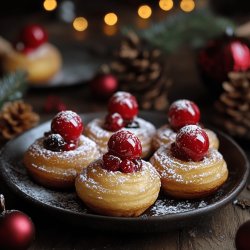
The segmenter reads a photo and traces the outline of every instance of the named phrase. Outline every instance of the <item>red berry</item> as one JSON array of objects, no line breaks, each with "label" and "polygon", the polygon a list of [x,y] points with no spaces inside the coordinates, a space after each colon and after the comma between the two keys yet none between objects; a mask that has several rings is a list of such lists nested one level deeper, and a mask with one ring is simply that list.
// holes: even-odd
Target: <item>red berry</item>
[{"label": "red berry", "polygon": [[196,124],[199,122],[200,118],[200,111],[198,107],[194,102],[187,100],[179,100],[172,103],[169,109],[168,118],[169,116],[169,122],[172,128],[176,129],[180,129],[182,127],[186,125],[191,125]]},{"label": "red berry", "polygon": [[133,120],[133,119],[138,113],[138,104],[136,99],[134,96],[127,92],[123,92],[122,91],[115,93],[110,99],[108,105],[108,109],[109,113],[119,113],[122,117],[123,119],[128,121]]},{"label": "red berry", "polygon": [[208,151],[209,145],[209,141],[208,137],[206,133],[203,129],[198,126],[194,125],[188,125],[181,128],[176,137],[176,149],[181,155],[186,156],[186,158],[190,159],[194,161],[198,161],[202,160],[207,153]]},{"label": "red berry", "polygon": [[103,155],[103,164],[105,169],[112,171],[118,171],[120,166],[119,166],[122,161],[119,157],[116,156],[109,153],[107,153]]},{"label": "red berry", "polygon": [[135,159],[140,157],[142,153],[142,148],[140,140],[132,133],[126,130],[120,130],[112,135],[109,140],[108,145],[109,151],[113,154],[118,156],[123,159],[127,158],[131,159]]},{"label": "red berry", "polygon": [[64,148],[63,146],[63,151],[69,151],[74,150],[78,147],[79,141],[77,140],[78,141],[73,141],[65,143]]},{"label": "red berry", "polygon": [[136,171],[136,166],[134,162],[128,159],[126,159],[122,161],[120,165],[120,171],[124,173],[132,173]]},{"label": "red berry", "polygon": [[59,134],[63,137],[66,142],[77,141],[77,140],[80,136],[82,134],[83,128],[81,117],[74,112],[72,111],[61,111],[56,115],[52,121],[51,125],[51,129],[53,133],[55,133]]},{"label": "red berry", "polygon": [[105,119],[104,127],[105,129],[110,131],[115,132],[119,130],[124,127],[124,123],[123,119],[119,113],[115,113],[111,114],[108,114]]},{"label": "red berry", "polygon": [[28,25],[21,31],[20,38],[21,41],[24,45],[24,47],[32,48],[36,48],[38,47],[47,41],[48,37],[46,32],[41,26],[37,25]]}]

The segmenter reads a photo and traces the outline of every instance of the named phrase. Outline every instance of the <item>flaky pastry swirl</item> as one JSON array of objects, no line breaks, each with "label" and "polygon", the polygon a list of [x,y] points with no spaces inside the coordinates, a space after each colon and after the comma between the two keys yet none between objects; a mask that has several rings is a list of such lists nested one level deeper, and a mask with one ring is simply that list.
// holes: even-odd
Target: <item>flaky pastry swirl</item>
[{"label": "flaky pastry swirl", "polygon": [[44,148],[43,143],[44,138],[40,138],[35,141],[29,148],[26,152],[24,156],[24,163],[30,175],[39,183],[47,187],[67,188],[68,187],[74,186],[75,177],[83,168],[88,166],[91,162],[99,158],[100,154],[95,143],[85,136],[81,135],[80,137],[79,146],[75,150],[59,152],[55,152]]},{"label": "flaky pastry swirl", "polygon": [[146,209],[154,203],[158,196],[160,188],[160,180],[159,175],[149,162],[142,161],[142,170],[134,173],[123,173],[119,171],[114,172],[106,170],[101,167],[102,161],[98,159],[85,169],[82,172],[76,179],[75,185],[77,194],[88,207],[99,214],[115,216],[138,216],[143,213]]},{"label": "flaky pastry swirl", "polygon": [[[155,135],[152,140],[152,146],[155,151],[161,146],[163,146],[171,142],[174,142],[176,138],[176,132],[168,125],[164,125],[157,130]],[[217,136],[213,131],[208,129],[204,129],[208,136],[209,140],[209,147],[212,148],[218,149],[219,147],[219,141]]]},{"label": "flaky pastry swirl", "polygon": [[179,198],[188,198],[188,199],[204,197],[212,193],[216,190],[227,180],[228,174],[227,164],[224,160],[222,155],[215,149],[209,149],[208,155],[201,161],[197,162],[189,161],[183,161],[174,157],[172,153],[171,154],[170,143],[166,146],[160,147],[151,158],[150,161],[155,168],[161,176],[162,188],[164,192],[174,197]]},{"label": "flaky pastry swirl", "polygon": [[[151,154],[151,142],[156,130],[154,126],[150,123],[140,118],[136,118],[135,121],[139,123],[140,128],[123,128],[131,132],[137,136],[140,140],[142,145],[142,158],[145,158]],[[85,135],[97,143],[97,144],[100,148],[101,153],[106,153],[107,151],[107,147],[108,141],[111,136],[114,132],[111,132],[106,130],[102,128],[104,121],[103,119],[99,119],[97,118],[92,121],[88,124],[87,125],[85,129]]]}]

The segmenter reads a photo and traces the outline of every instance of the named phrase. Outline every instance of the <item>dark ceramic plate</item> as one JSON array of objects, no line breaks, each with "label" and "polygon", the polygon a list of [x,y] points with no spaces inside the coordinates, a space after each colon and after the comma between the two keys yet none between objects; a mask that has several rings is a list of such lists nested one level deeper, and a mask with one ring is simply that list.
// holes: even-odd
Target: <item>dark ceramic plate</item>
[{"label": "dark ceramic plate", "polygon": [[[229,177],[225,184],[212,196],[198,200],[176,200],[160,195],[154,205],[150,208],[142,215],[136,218],[124,218],[104,216],[94,214],[86,208],[73,191],[61,192],[48,189],[36,184],[28,177],[25,169],[22,163],[22,158],[24,153],[30,144],[37,138],[43,135],[44,132],[49,130],[50,122],[47,122],[23,134],[10,142],[2,149],[0,161],[1,161],[0,170],[3,178],[10,188],[18,195],[22,196],[25,200],[54,215],[59,217],[61,220],[68,221],[75,224],[85,225],[96,228],[120,231],[164,231],[190,224],[195,221],[195,224],[200,219],[233,200],[240,192],[243,188],[246,182],[248,174],[248,161],[242,149],[230,138],[224,134],[218,132],[220,143],[220,150],[224,157],[228,165],[229,171]],[[166,122],[166,115],[146,112],[139,115],[142,117],[151,121],[158,127]],[[104,114],[97,113],[93,114],[83,114],[82,117],[85,124],[94,118]]]}]

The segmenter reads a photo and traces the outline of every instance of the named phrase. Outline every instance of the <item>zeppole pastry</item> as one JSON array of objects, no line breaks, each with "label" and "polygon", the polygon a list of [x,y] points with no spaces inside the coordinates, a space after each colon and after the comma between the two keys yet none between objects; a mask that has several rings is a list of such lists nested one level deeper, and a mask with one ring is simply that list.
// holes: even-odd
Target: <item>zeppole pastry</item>
[{"label": "zeppole pastry", "polygon": [[141,214],[155,202],[158,196],[161,184],[159,175],[152,165],[148,162],[141,160],[140,156],[142,152],[142,147],[138,138],[129,131],[122,129],[111,136],[108,143],[108,153],[104,154],[102,158],[92,163],[86,168],[82,172],[76,179],[75,185],[77,194],[84,203],[92,210],[97,213],[105,215],[129,217],[132,216],[138,216]]},{"label": "zeppole pastry", "polygon": [[209,141],[205,130],[195,125],[189,125],[181,128],[177,134],[175,143],[169,143],[161,147],[155,152],[150,161],[159,173],[161,177],[162,188],[165,193],[173,197],[187,199],[200,198],[209,195],[217,190],[228,178],[228,172],[227,165],[223,157],[218,151],[217,149],[209,148]]},{"label": "zeppole pastry", "polygon": [[38,139],[29,147],[24,156],[24,163],[29,173],[34,180],[47,187],[58,188],[66,188],[74,186],[75,177],[83,168],[89,165],[89,163],[100,157],[100,154],[95,143],[88,138],[82,135],[83,127],[82,120],[75,112],[69,111],[62,111],[55,116],[51,124],[51,131],[47,133],[46,132],[44,137]]},{"label": "zeppole pastry", "polygon": [[27,25],[21,32],[17,42],[13,47],[8,42],[1,39],[0,42],[0,47],[1,67],[4,72],[10,72],[18,70],[23,70],[27,71],[28,75],[28,79],[31,84],[45,84],[57,74],[61,68],[62,62],[61,55],[59,51],[56,47],[51,44],[47,42],[48,38],[46,31],[41,27],[37,25]]},{"label": "zeppole pastry", "polygon": [[116,92],[110,99],[108,105],[108,110],[109,112],[105,118],[106,119],[97,118],[92,121],[86,126],[85,135],[95,141],[98,145],[102,153],[107,153],[107,144],[109,139],[113,133],[123,128],[130,131],[136,135],[140,139],[142,146],[142,157],[144,158],[150,155],[152,150],[152,146],[151,142],[156,130],[153,124],[138,117],[137,118],[138,110],[138,106],[137,101],[135,97],[129,93],[125,92]]},{"label": "zeppole pastry", "polygon": [[[166,144],[170,142],[175,142],[176,134],[181,127],[188,125],[198,125],[200,118],[200,111],[198,107],[194,102],[188,100],[182,99],[184,100],[178,100],[172,103],[169,109],[168,116],[169,123],[163,126],[158,129],[155,136],[152,141],[153,148],[156,150],[161,146]],[[212,148],[219,149],[219,141],[215,133],[209,129],[205,129],[209,139],[209,146]]]}]

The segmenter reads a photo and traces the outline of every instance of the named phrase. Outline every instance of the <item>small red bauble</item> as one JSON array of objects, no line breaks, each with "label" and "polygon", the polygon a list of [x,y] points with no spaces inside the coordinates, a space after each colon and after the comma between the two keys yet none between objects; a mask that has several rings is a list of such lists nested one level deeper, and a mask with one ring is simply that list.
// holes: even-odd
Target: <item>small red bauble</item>
[{"label": "small red bauble", "polygon": [[21,31],[20,36],[20,40],[23,44],[25,48],[36,48],[45,43],[48,39],[47,33],[46,32],[41,26],[33,24],[34,25],[29,25],[27,26]]},{"label": "small red bauble", "polygon": [[123,161],[118,157],[109,153],[107,153],[103,155],[103,160],[104,168],[111,171],[118,171],[120,167],[120,163]]},{"label": "small red bauble", "polygon": [[63,111],[59,113],[53,118],[51,125],[51,129],[53,133],[55,133],[59,134],[63,137],[66,142],[77,141],[83,131],[83,126],[81,118],[79,115],[72,111]]},{"label": "small red bauble", "polygon": [[35,234],[35,230],[34,225],[29,217],[25,214],[19,211],[15,210],[5,210],[4,203],[4,199],[2,194],[0,197],[1,199],[3,213],[0,216],[0,249],[11,250],[26,250],[30,245],[34,239]]},{"label": "small red bauble", "polygon": [[111,74],[100,74],[102,75],[97,75],[90,83],[91,91],[92,89],[93,94],[98,96],[100,97],[107,98],[109,97],[117,90],[118,86],[118,82],[116,78],[116,77]]},{"label": "small red bauble", "polygon": [[208,151],[209,145],[209,141],[208,137],[206,133],[203,129],[198,126],[194,125],[188,125],[182,128],[181,128],[176,137],[176,150],[178,150],[179,154],[186,157],[188,159],[190,159],[194,161],[199,161],[203,159],[206,155]]},{"label": "small red bauble", "polygon": [[237,231],[235,241],[236,249],[239,250],[249,250],[250,248],[250,220],[241,225]]},{"label": "small red bauble", "polygon": [[129,121],[134,119],[134,118],[138,113],[138,104],[136,99],[134,96],[127,92],[120,91],[116,93],[110,98],[108,105],[108,109],[109,113],[118,113],[122,116],[124,120]]},{"label": "small red bauble", "polygon": [[184,100],[179,100],[172,103],[169,109],[168,116],[169,122],[172,128],[176,129],[180,129],[182,127],[186,125],[191,125],[196,124],[199,122],[200,118],[200,111],[198,107],[194,102],[188,100],[182,99]]},{"label": "small red bauble", "polygon": [[142,148],[140,140],[132,133],[128,131],[124,130],[120,130],[112,135],[109,140],[108,145],[109,152],[121,158],[122,159],[135,159],[140,157],[142,153]]},{"label": "small red bauble", "polygon": [[224,81],[228,79],[228,73],[232,71],[244,71],[250,69],[250,44],[248,40],[231,35],[225,35],[214,40],[209,41],[206,46],[199,51],[198,58],[198,65],[200,69],[205,83],[210,87],[213,92],[213,94],[218,95],[222,89],[221,85]]},{"label": "small red bauble", "polygon": [[108,114],[105,118],[104,128],[109,131],[115,132],[119,130],[125,126],[122,116],[118,113],[114,113],[112,114]]}]

